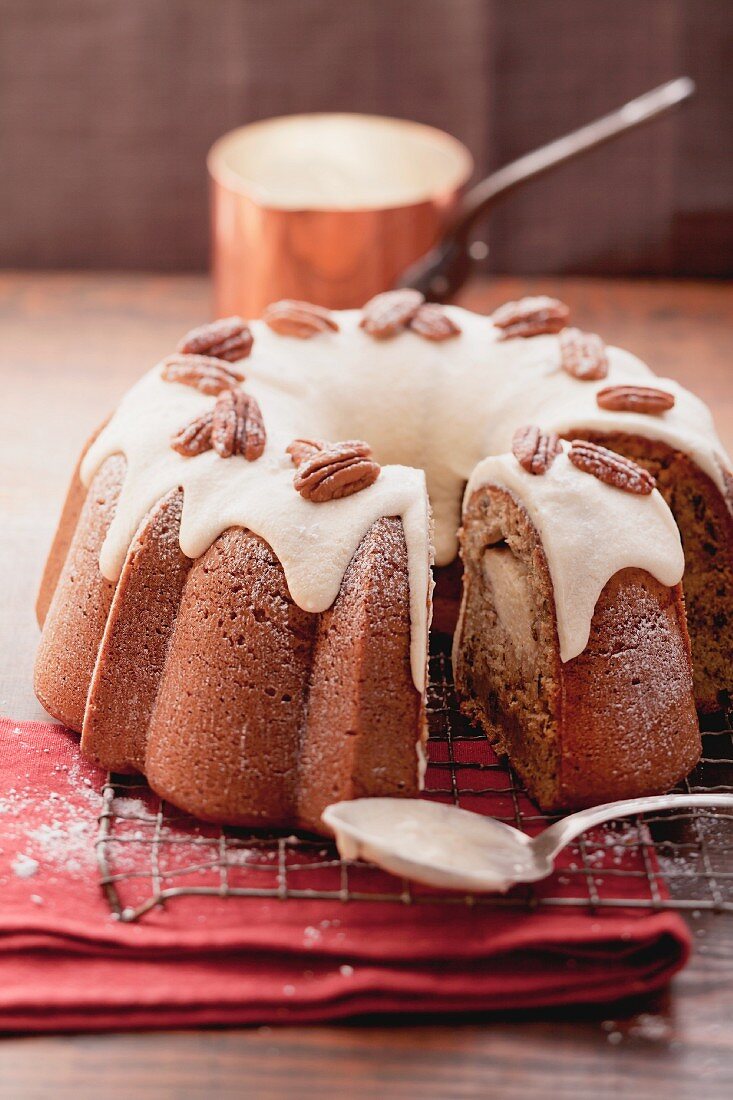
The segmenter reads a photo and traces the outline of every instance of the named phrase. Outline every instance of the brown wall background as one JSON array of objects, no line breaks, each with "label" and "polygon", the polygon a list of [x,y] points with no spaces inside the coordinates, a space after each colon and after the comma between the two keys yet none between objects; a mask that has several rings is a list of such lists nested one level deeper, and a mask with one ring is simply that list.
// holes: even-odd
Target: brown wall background
[{"label": "brown wall background", "polygon": [[193,270],[206,266],[208,242],[205,154],[212,141],[228,128],[269,115],[301,111],[354,110],[404,116],[446,128],[468,143],[483,173],[671,77],[687,72],[699,82],[695,104],[529,186],[496,211],[490,223],[488,267],[499,272],[547,272],[730,274],[733,269],[733,82],[733,0],[0,0],[0,266]]}]

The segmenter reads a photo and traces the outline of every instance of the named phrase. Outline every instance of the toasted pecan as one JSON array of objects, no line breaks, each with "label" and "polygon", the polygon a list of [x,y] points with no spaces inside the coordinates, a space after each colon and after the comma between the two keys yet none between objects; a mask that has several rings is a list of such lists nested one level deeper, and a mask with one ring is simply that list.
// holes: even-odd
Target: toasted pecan
[{"label": "toasted pecan", "polygon": [[162,378],[166,381],[188,385],[209,396],[217,396],[224,391],[233,389],[244,380],[244,375],[235,370],[222,360],[206,356],[187,354],[175,354],[166,358],[163,363]]},{"label": "toasted pecan", "polygon": [[337,443],[328,443],[321,450],[315,451],[301,462],[294,478],[294,487],[306,499],[317,504],[343,498],[359,492],[374,483],[380,474],[380,466],[372,459],[369,445],[361,441],[346,441]]},{"label": "toasted pecan", "polygon": [[513,435],[512,444],[512,452],[522,467],[528,472],[534,475],[541,475],[547,472],[562,449],[557,433],[551,432],[545,432],[535,425],[528,425],[517,429]]},{"label": "toasted pecan", "polygon": [[363,308],[360,325],[368,335],[378,339],[390,338],[401,331],[411,322],[424,302],[424,296],[418,291],[406,288],[380,293],[368,301]]},{"label": "toasted pecan", "polygon": [[600,380],[608,375],[608,361],[605,345],[601,337],[596,334],[583,332],[575,327],[564,328],[559,337],[562,369],[577,379],[583,381]]},{"label": "toasted pecan", "polygon": [[625,384],[606,387],[597,391],[596,400],[599,407],[606,410],[634,412],[652,415],[659,415],[673,408],[675,404],[675,396],[669,392],[661,390],[655,387],[641,386],[633,384]]},{"label": "toasted pecan", "polygon": [[490,318],[494,326],[500,330],[499,340],[505,340],[516,337],[528,338],[539,335],[557,333],[566,325],[569,317],[569,307],[560,300],[545,296],[529,296],[518,300],[508,302],[494,311]]},{"label": "toasted pecan", "polygon": [[221,457],[226,458],[235,455],[243,455],[249,462],[258,459],[264,451],[266,442],[266,432],[260,408],[255,398],[241,390],[222,393],[218,399],[213,413],[212,432],[213,447]]},{"label": "toasted pecan", "polygon": [[199,326],[189,331],[178,344],[177,351],[184,354],[200,354],[231,362],[246,358],[250,353],[253,342],[252,333],[247,323],[241,317],[233,316]]},{"label": "toasted pecan", "polygon": [[629,459],[592,442],[577,439],[572,441],[568,457],[577,468],[594,476],[604,483],[637,495],[649,495],[656,486],[655,478],[645,469]]},{"label": "toasted pecan", "polygon": [[297,438],[290,443],[286,449],[294,465],[298,467],[308,458],[318,451],[321,451],[329,445],[324,441],[301,438]]},{"label": "toasted pecan", "polygon": [[209,411],[191,421],[177,432],[171,439],[171,447],[184,457],[194,457],[212,448],[212,433],[213,411]]},{"label": "toasted pecan", "polygon": [[419,307],[409,323],[410,329],[427,339],[437,342],[443,341],[459,334],[462,329],[451,319],[441,305],[433,303],[425,303]]},{"label": "toasted pecan", "polygon": [[312,337],[320,333],[331,331],[339,331],[338,323],[327,309],[308,302],[284,299],[267,306],[263,314],[263,320],[271,329],[279,334],[304,339]]}]

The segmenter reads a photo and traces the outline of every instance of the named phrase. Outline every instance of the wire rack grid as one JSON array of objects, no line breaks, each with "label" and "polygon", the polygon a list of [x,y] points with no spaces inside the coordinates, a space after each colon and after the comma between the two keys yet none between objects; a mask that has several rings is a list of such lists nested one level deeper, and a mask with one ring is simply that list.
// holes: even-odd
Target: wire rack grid
[{"label": "wire rack grid", "polygon": [[[588,831],[558,858],[554,875],[542,882],[515,888],[505,895],[463,895],[416,886],[360,861],[341,860],[331,842],[312,836],[257,833],[196,822],[155,796],[139,777],[110,775],[104,785],[96,845],[100,882],[115,918],[130,922],[178,897],[304,899],[411,904],[469,905],[529,908],[574,907],[593,911],[608,908],[733,911],[733,812],[687,809],[627,819]],[[493,752],[484,735],[459,713],[447,647],[438,641],[430,660],[428,768],[424,797],[487,813],[533,835],[557,819],[539,812],[508,765]],[[702,760],[679,790],[733,793],[733,715],[729,707],[705,719]]]}]

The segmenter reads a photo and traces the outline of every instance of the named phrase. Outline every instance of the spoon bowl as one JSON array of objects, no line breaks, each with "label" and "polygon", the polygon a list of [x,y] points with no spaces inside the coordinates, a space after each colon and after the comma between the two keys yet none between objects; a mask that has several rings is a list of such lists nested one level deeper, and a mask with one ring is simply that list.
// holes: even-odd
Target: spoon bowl
[{"label": "spoon bowl", "polygon": [[733,794],[673,794],[622,800],[582,810],[559,820],[534,838],[498,820],[453,806],[421,799],[365,798],[331,804],[321,818],[333,833],[342,859],[363,859],[405,879],[438,888],[473,893],[504,893],[515,884],[537,882],[552,873],[556,854],[588,829],[618,818],[656,810],[687,808],[733,808]]},{"label": "spoon bowl", "polygon": [[364,859],[405,879],[444,889],[473,892],[506,892],[516,881],[532,882],[543,878],[552,871],[552,862],[536,854],[530,837],[508,824],[453,806],[428,801],[387,798],[365,798],[330,805],[321,817],[335,835],[340,855],[347,859]]}]

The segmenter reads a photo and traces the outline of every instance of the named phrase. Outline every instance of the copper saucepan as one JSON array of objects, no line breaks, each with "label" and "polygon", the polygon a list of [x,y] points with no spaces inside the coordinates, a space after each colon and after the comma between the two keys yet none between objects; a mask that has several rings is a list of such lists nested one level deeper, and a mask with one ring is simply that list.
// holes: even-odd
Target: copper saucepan
[{"label": "copper saucepan", "polygon": [[655,117],[690,97],[695,84],[684,76],[639,97],[615,111],[503,167],[464,193],[474,167],[471,155],[462,142],[434,128],[402,120],[354,114],[297,115],[267,120],[234,130],[217,141],[209,153],[208,166],[212,184],[212,218],[215,315],[258,316],[268,303],[283,298],[305,299],[332,308],[357,308],[375,294],[393,286],[416,286],[431,300],[446,300],[466,281],[473,263],[470,248],[472,230],[496,201],[523,183]]}]

